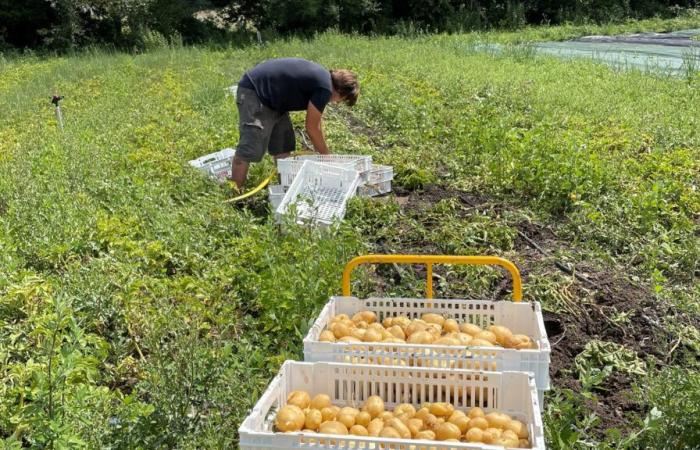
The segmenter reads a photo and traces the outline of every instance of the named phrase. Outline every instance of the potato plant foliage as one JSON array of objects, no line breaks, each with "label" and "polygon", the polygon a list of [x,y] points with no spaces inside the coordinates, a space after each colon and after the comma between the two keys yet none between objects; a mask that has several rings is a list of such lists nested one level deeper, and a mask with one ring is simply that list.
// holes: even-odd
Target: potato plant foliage
[{"label": "potato plant foliage", "polygon": [[[527,271],[525,294],[553,313],[575,317],[596,302],[593,289],[571,290],[581,281],[553,268],[551,259],[528,259],[519,247],[518,224],[537,222],[549,228],[565,245],[551,251],[556,258],[633,281],[665,308],[655,332],[664,339],[645,362],[643,375],[598,367],[610,359],[578,362],[605,375],[581,388],[576,371],[561,373],[575,384],[556,383],[544,416],[551,448],[661,445],[667,424],[690,423],[697,400],[699,335],[696,322],[680,323],[665,316],[700,313],[700,189],[700,80],[615,71],[589,61],[563,61],[518,50],[495,55],[478,49],[489,34],[436,35],[410,38],[368,38],[328,33],[309,41],[289,40],[241,49],[165,48],[137,56],[94,51],[70,57],[0,59],[0,438],[5,448],[219,448],[236,446],[236,428],[285,358],[301,359],[301,338],[329,296],[339,294],[342,266],[355,254],[394,251],[496,254],[511,258]],[[362,96],[355,110],[330,109],[325,130],[335,152],[372,154],[376,162],[394,165],[397,188],[412,195],[437,189],[481,197],[483,208],[467,207],[454,196],[411,210],[390,199],[352,201],[345,223],[330,231],[287,226],[281,232],[271,219],[262,196],[244,205],[225,204],[231,189],[208,181],[186,165],[186,161],[237,143],[236,107],[224,90],[258,61],[284,55],[303,56],[331,67],[349,67],[361,74]],[[438,293],[491,298],[502,275],[493,269],[436,269]],[[625,376],[639,390],[637,410],[625,411],[623,425],[601,422],[589,406],[617,376]],[[378,287],[387,295],[415,295],[423,286],[422,276],[406,269],[396,284],[382,271],[361,270],[355,277],[355,291],[365,295]],[[59,131],[48,98],[55,90],[63,94],[64,132]],[[625,331],[635,311],[605,310],[610,323]],[[679,449],[698,437],[686,427],[675,427]],[[270,168],[270,161],[253,169],[250,182],[261,181]],[[665,380],[685,380],[689,390],[665,391]],[[583,353],[585,341],[571,356]],[[674,372],[657,372],[668,364]]]}]

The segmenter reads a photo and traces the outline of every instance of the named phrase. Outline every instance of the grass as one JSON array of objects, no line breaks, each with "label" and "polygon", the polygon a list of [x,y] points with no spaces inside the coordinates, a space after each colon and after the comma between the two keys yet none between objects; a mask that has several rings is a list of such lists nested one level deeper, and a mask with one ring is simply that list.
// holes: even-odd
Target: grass
[{"label": "grass", "polygon": [[[672,357],[670,361],[649,352],[645,375],[620,371],[620,364],[578,348],[580,366],[611,377],[627,376],[640,392],[639,408],[626,412],[623,423],[608,423],[590,404],[603,396],[597,378],[582,389],[556,383],[545,416],[550,448],[660,446],[666,426],[692,414],[700,345],[697,322],[680,322],[700,310],[699,165],[699,80],[652,77],[636,72],[615,72],[589,61],[565,61],[524,52],[496,55],[475,51],[474,42],[562,38],[591,29],[562,27],[513,33],[377,38],[323,34],[310,41],[292,40],[243,49],[165,48],[137,56],[94,52],[72,57],[0,59],[0,324],[0,435],[6,447],[218,448],[235,446],[238,425],[284,359],[301,357],[300,340],[328,296],[339,293],[342,264],[359,253],[388,250],[497,254],[513,259],[529,272],[524,293],[561,317],[587,313],[598,297],[571,277],[552,269],[551,259],[527,259],[517,233],[526,222],[551,229],[561,245],[549,248],[558,259],[636,284],[663,308],[658,354]],[[282,234],[270,221],[262,196],[243,208],[224,204],[231,190],[210,183],[186,166],[186,160],[236,144],[236,107],[224,90],[255,62],[282,55],[307,57],[330,67],[351,67],[360,74],[363,92],[355,110],[329,110],[326,128],[332,150],[366,154],[395,167],[397,187],[419,196],[432,192],[463,193],[482,199],[476,208],[466,207],[453,195],[408,210],[391,201],[353,201],[345,224],[331,232],[292,227]],[[448,282],[436,286],[443,295],[491,296],[500,274],[483,269],[440,273]],[[48,97],[54,90],[66,95],[63,105],[65,132],[58,131]],[[626,30],[689,27],[690,23],[650,21],[625,25]],[[685,377],[672,370],[687,370],[687,389],[669,391],[667,380]],[[609,311],[618,326],[634,331],[625,310]],[[415,293],[422,283],[386,287],[393,295]],[[675,434],[681,444],[693,445],[694,434],[681,426]],[[251,184],[266,175],[270,162],[254,167]],[[368,278],[359,277],[356,288],[365,293],[373,289]],[[619,348],[629,343],[621,338],[613,345],[595,341],[602,348]],[[625,361],[638,361],[633,349],[624,348]],[[558,379],[577,379],[575,372]]]}]

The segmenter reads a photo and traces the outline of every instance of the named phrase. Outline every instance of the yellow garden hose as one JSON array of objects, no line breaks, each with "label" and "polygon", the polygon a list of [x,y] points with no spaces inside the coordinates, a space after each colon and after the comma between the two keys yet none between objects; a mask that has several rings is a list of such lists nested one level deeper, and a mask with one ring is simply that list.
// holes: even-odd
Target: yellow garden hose
[{"label": "yellow garden hose", "polygon": [[[272,173],[257,186],[249,191],[237,196],[230,199],[225,200],[224,203],[230,203],[239,201],[250,197],[261,191],[263,189],[277,176],[277,171],[274,167]],[[315,154],[315,152],[309,151],[297,151],[299,152],[294,152],[294,156]]]}]

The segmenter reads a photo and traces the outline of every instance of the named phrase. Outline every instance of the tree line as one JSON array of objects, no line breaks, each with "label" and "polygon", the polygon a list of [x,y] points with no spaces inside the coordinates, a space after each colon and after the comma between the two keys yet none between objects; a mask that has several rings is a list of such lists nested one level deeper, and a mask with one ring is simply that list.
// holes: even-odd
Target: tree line
[{"label": "tree line", "polygon": [[496,28],[516,29],[529,24],[558,24],[566,22],[607,22],[658,16],[671,17],[684,9],[699,7],[699,0],[370,0],[61,0],[0,0],[0,49],[70,50],[91,45],[105,45],[123,49],[141,49],[174,39],[187,43],[229,40],[260,31],[273,35],[307,34],[332,28],[350,32],[391,34],[409,31],[450,32]]}]

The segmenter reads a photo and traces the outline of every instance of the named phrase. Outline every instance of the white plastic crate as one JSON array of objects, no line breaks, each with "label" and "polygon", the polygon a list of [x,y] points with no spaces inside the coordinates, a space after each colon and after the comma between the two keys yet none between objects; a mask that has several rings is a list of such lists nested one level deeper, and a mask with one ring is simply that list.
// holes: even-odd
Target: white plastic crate
[{"label": "white plastic crate", "polygon": [[359,180],[359,174],[355,170],[309,161],[304,161],[303,165],[275,212],[278,219],[289,213],[292,205],[296,207],[295,216],[298,223],[312,222],[327,225],[336,220],[344,217],[347,202],[349,198],[355,195]]},{"label": "white plastic crate", "polygon": [[218,152],[212,153],[190,161],[189,164],[217,180],[222,181],[232,176],[232,163],[235,153],[235,149],[227,148]]},{"label": "white plastic crate", "polygon": [[316,155],[303,155],[281,159],[277,160],[277,170],[280,175],[280,184],[284,186],[290,186],[305,161],[312,161],[326,164],[348,169],[353,169],[360,173],[360,184],[368,179],[372,164],[371,156],[355,155],[339,155],[335,154],[325,155],[318,154]]},{"label": "white plastic crate", "polygon": [[284,186],[280,185],[269,185],[268,189],[269,193],[269,200],[273,210],[276,210],[283,198],[287,190]]},{"label": "white plastic crate", "polygon": [[[385,361],[398,362],[417,366],[530,372],[534,374],[542,404],[543,392],[550,389],[549,367],[551,351],[544,324],[540,303],[519,303],[508,301],[496,301],[453,299],[370,298],[362,300],[355,297],[332,297],[326,305],[304,339],[304,360],[311,362],[321,361],[361,363],[381,363]],[[386,343],[341,343],[319,342],[319,336],[329,323],[332,316],[344,313],[351,317],[356,313],[366,310],[375,312],[380,322],[386,317],[401,315],[414,319],[425,313],[435,313],[453,318],[459,322],[468,322],[484,327],[495,324],[508,327],[516,334],[529,335],[537,345],[537,349],[520,350],[497,347],[467,347]]]},{"label": "white plastic crate", "polygon": [[354,364],[322,363],[303,363],[287,360],[239,429],[239,445],[242,450],[311,448],[316,449],[376,449],[413,450],[502,449],[502,447],[476,443],[394,439],[390,438],[330,435],[310,432],[284,433],[272,431],[277,410],[286,404],[287,394],[295,390],[306,390],[310,395],[325,394],[330,395],[333,405],[358,407],[370,395],[379,395],[383,399],[387,408],[391,409],[400,403],[411,403],[416,407],[425,402],[448,402],[462,410],[478,406],[488,412],[496,410],[507,414],[527,424],[532,449],[545,450],[544,433],[534,380],[531,375],[521,372],[486,372],[408,367],[391,367]]},{"label": "white plastic crate", "polygon": [[391,192],[391,184],[394,175],[392,166],[382,165],[375,165],[373,164],[369,174],[369,178],[367,182],[358,188],[358,195],[371,197],[385,194]]}]

